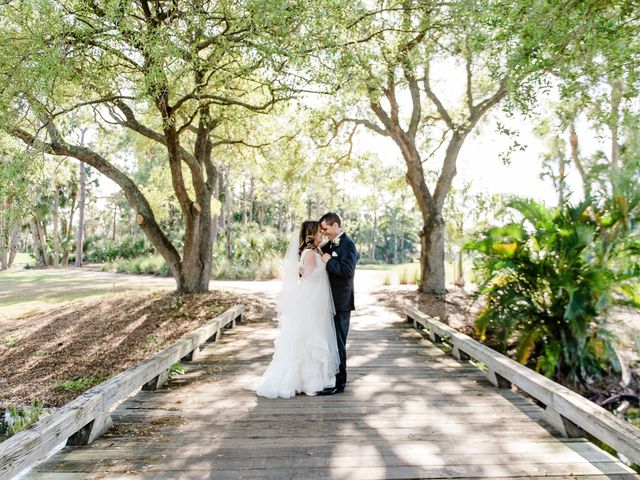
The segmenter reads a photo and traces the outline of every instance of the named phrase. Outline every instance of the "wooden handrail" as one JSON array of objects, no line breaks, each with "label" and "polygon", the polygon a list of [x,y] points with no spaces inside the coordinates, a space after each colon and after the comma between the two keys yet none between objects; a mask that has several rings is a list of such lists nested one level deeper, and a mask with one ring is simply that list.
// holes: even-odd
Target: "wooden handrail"
[{"label": "wooden handrail", "polygon": [[64,442],[68,445],[81,445],[90,443],[111,427],[110,409],[120,401],[128,397],[139,388],[146,390],[154,390],[167,380],[169,367],[180,360],[192,361],[202,345],[208,341],[218,340],[224,327],[231,328],[242,320],[244,305],[236,305],[192,332],[185,335],[176,342],[138,365],[128,369],[87,391],[72,401],[27,429],[0,443],[0,480],[8,479],[42,459],[54,448]]},{"label": "wooden handrail", "polygon": [[544,407],[545,421],[566,437],[582,437],[586,432],[624,455],[634,463],[640,464],[640,430],[578,394],[519,363],[499,353],[483,344],[412,307],[405,307],[406,318],[417,329],[419,325],[427,329],[431,340],[435,342],[445,341],[452,345],[452,354],[460,360],[473,359],[486,366],[486,374],[489,381],[500,388],[509,388],[514,385],[535,399]]}]

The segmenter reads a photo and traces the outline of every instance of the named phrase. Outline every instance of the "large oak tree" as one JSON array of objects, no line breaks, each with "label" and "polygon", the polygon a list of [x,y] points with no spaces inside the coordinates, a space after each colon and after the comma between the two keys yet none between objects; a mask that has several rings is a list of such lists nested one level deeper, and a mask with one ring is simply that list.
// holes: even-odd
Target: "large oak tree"
[{"label": "large oak tree", "polygon": [[[208,291],[211,265],[211,200],[218,178],[215,148],[244,141],[225,134],[224,124],[238,117],[239,112],[269,112],[275,103],[289,95],[283,77],[301,36],[295,32],[303,17],[302,3],[265,0],[227,1],[194,0],[186,3],[175,0],[18,0],[0,5],[0,44],[4,45],[0,65],[0,83],[5,87],[0,95],[0,127],[29,146],[47,154],[72,157],[95,168],[119,186],[136,213],[141,229],[167,262],[181,293]],[[101,142],[105,131],[115,135],[126,128],[163,146],[174,192],[184,221],[184,245],[181,252],[162,230],[141,188]],[[77,119],[88,114],[93,118],[85,145],[71,140],[73,131],[84,124]]]},{"label": "large oak tree", "polygon": [[[545,76],[561,62],[570,60],[574,48],[587,48],[598,40],[592,29],[598,18],[598,10],[611,3],[597,0],[578,2],[542,2],[526,0],[489,2],[482,0],[447,2],[416,0],[386,0],[372,3],[363,2],[340,18],[341,28],[326,53],[333,60],[334,84],[349,100],[342,116],[334,115],[334,135],[343,127],[361,125],[382,136],[390,138],[397,146],[406,166],[406,179],[414,194],[423,222],[421,236],[421,291],[438,294],[445,293],[444,247],[445,223],[443,208],[457,170],[458,156],[467,138],[487,113],[506,100],[517,106],[531,105]],[[435,172],[436,182],[430,185],[428,171]]]}]

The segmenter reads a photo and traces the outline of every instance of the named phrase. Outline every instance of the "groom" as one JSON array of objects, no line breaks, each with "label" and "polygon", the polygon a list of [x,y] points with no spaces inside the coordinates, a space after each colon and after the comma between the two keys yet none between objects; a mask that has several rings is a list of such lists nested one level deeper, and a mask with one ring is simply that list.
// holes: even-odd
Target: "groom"
[{"label": "groom", "polygon": [[336,383],[334,387],[327,388],[318,393],[318,395],[331,395],[344,392],[347,380],[346,363],[346,343],[349,327],[351,311],[355,309],[354,302],[354,274],[359,255],[353,242],[342,229],[340,217],[336,213],[330,212],[323,215],[320,219],[321,229],[330,241],[322,247],[323,255],[322,259],[326,266],[336,312],[334,319],[340,361],[339,370],[336,376]]}]

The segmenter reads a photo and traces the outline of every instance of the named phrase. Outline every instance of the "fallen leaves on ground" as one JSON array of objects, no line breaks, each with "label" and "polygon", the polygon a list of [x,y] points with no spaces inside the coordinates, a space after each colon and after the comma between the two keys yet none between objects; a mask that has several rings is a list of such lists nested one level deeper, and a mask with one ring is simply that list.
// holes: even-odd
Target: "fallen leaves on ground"
[{"label": "fallen leaves on ground", "polygon": [[110,377],[141,362],[236,304],[245,303],[246,322],[251,323],[274,317],[272,305],[263,298],[253,295],[240,295],[222,291],[179,296],[170,293],[126,294],[107,297],[98,300],[73,302],[50,310],[3,321],[0,325],[0,408],[13,404],[28,403],[32,396],[42,400],[49,406],[60,406],[77,397],[81,392],[64,390],[60,385],[67,381],[95,375]]}]

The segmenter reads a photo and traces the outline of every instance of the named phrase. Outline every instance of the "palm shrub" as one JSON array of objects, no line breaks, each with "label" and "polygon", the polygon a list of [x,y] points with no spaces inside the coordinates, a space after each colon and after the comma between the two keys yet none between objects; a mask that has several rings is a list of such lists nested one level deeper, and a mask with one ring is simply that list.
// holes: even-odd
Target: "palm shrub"
[{"label": "palm shrub", "polygon": [[514,355],[519,362],[529,365],[546,375],[577,388],[602,376],[606,373],[619,368],[613,348],[613,336],[604,326],[604,315],[611,302],[618,278],[609,261],[600,261],[597,254],[601,228],[595,218],[592,202],[587,201],[577,206],[566,205],[558,209],[550,209],[531,200],[513,199],[506,205],[519,213],[521,220],[487,230],[466,247],[477,252],[475,268],[481,282],[478,294],[484,296],[485,304],[476,321],[477,334],[500,351]]},{"label": "palm shrub", "polygon": [[109,238],[94,236],[85,240],[84,245],[84,260],[91,262],[113,262],[118,259],[129,259],[141,256],[147,256],[153,254],[154,248],[150,245],[145,243],[142,237],[136,240],[131,236],[127,236],[118,241],[114,241]]},{"label": "palm shrub", "polygon": [[283,255],[286,251],[290,234],[278,232],[275,228],[266,226],[260,227],[254,224],[238,224],[233,226],[232,243],[232,258],[226,258],[225,254],[226,246],[222,241],[216,243],[213,250],[212,277],[216,279],[269,279],[278,277]]}]

